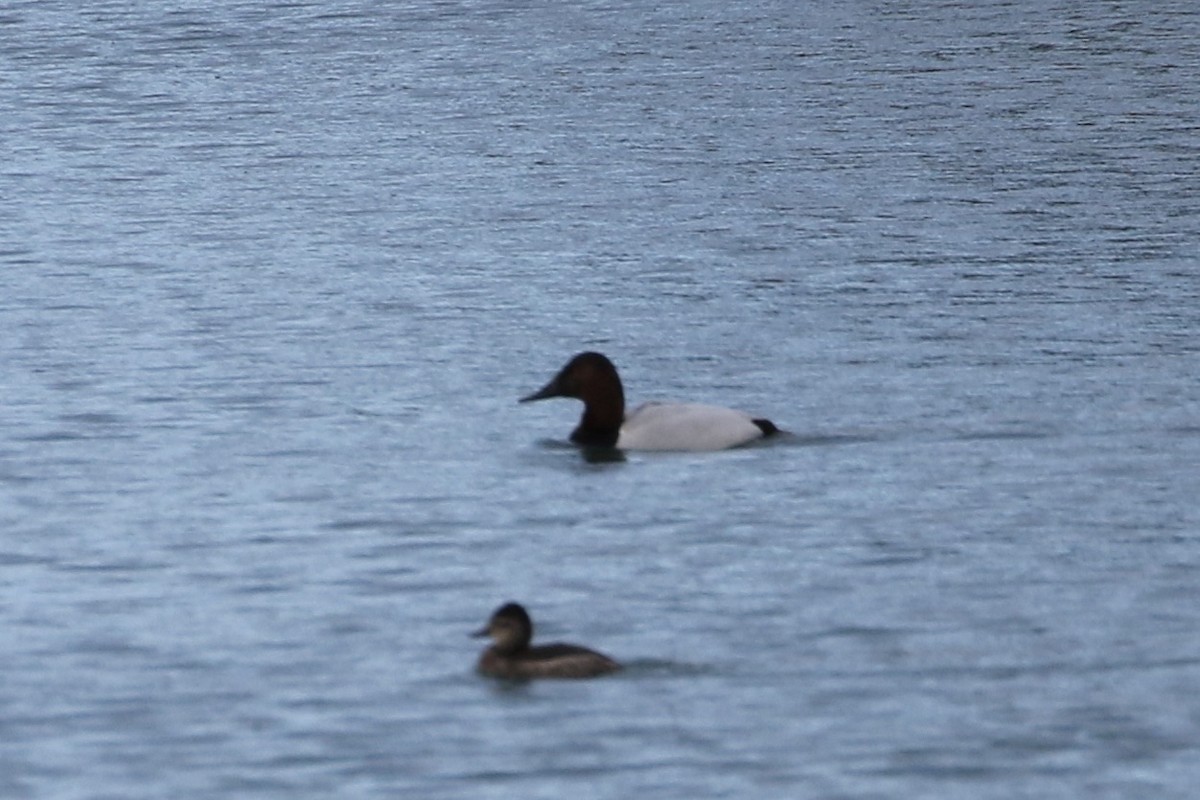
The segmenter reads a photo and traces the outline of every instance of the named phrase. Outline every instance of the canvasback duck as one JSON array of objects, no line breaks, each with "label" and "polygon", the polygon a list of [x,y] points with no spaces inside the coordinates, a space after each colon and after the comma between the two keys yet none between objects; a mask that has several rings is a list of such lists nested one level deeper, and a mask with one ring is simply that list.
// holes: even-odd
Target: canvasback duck
[{"label": "canvasback duck", "polygon": [[533,627],[530,616],[520,604],[509,602],[497,609],[483,628],[472,635],[478,637],[490,636],[494,643],[484,651],[478,662],[477,671],[486,676],[508,680],[527,680],[535,678],[590,678],[621,670],[621,665],[605,655],[581,646],[561,643],[531,646]]},{"label": "canvasback duck", "polygon": [[522,403],[557,397],[569,397],[584,401],[584,411],[579,424],[570,436],[571,441],[584,447],[614,447],[619,449],[648,450],[712,451],[735,447],[779,432],[773,423],[733,409],[692,403],[644,403],[626,415],[622,384],[615,367],[607,357],[597,352],[583,352],[572,358],[553,379],[537,392],[520,399]]}]

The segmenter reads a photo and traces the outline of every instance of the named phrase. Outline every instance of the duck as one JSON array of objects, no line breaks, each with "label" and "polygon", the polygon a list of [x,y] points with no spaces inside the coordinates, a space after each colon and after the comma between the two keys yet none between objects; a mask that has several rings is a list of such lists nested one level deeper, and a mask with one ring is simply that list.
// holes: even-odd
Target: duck
[{"label": "duck", "polygon": [[615,448],[619,450],[695,451],[716,451],[740,446],[780,432],[769,419],[757,418],[739,410],[697,403],[645,402],[626,415],[623,386],[615,366],[604,354],[589,351],[577,354],[541,389],[519,400],[523,403],[558,397],[576,398],[584,402],[581,420],[570,436],[571,442],[584,447]]},{"label": "duck", "polygon": [[523,606],[515,602],[507,602],[496,609],[485,626],[471,635],[478,637],[491,637],[494,643],[481,653],[476,670],[485,676],[507,680],[523,681],[538,678],[553,678],[576,679],[596,677],[620,670],[623,666],[606,655],[578,645],[559,643],[531,646],[533,627],[531,618]]}]

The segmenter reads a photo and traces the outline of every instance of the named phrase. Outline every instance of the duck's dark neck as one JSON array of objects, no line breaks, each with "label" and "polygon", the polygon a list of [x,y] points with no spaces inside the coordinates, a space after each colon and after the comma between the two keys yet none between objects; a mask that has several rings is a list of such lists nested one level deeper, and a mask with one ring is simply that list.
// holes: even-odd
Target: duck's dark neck
[{"label": "duck's dark neck", "polygon": [[571,441],[578,445],[592,447],[614,447],[617,442],[620,428],[624,420],[624,404],[623,389],[614,374],[614,380],[603,385],[589,390],[581,399],[586,404],[579,424],[571,435]]},{"label": "duck's dark neck", "polygon": [[504,643],[495,643],[488,649],[493,657],[501,659],[509,659],[517,656],[521,653],[528,649],[527,645],[522,646],[518,644]]},{"label": "duck's dark neck", "polygon": [[619,425],[615,428],[598,428],[591,425],[585,419],[572,433],[570,438],[573,443],[586,447],[615,447],[619,434]]},{"label": "duck's dark neck", "polygon": [[524,637],[514,637],[511,639],[501,639],[494,642],[489,650],[498,656],[507,658],[515,656],[530,649],[530,639],[529,635]]}]

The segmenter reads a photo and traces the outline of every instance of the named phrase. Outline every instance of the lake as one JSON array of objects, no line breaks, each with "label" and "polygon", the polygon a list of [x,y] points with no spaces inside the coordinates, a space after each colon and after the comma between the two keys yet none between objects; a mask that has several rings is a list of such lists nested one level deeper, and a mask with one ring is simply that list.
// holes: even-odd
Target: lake
[{"label": "lake", "polygon": [[[0,11],[0,311],[4,398],[0,420],[0,796],[7,798],[1081,798],[1193,798],[1200,770],[1200,11],[1190,2],[1033,3],[586,2],[15,2]],[[580,350],[603,350],[618,364],[631,402],[666,397],[735,406],[772,419],[787,433],[761,445],[709,454],[634,453],[595,462],[567,444],[577,401],[517,405]],[[467,636],[507,599],[528,606],[540,639],[586,643],[626,663],[623,673],[590,682],[495,683],[473,673],[482,643]]]}]

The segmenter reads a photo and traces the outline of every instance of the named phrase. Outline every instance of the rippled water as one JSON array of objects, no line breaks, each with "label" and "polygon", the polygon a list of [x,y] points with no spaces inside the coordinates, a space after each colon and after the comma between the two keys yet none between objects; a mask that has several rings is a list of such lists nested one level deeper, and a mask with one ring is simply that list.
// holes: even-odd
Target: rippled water
[{"label": "rippled water", "polygon": [[[0,797],[322,797],[1187,798],[1200,780],[1200,205],[1200,14],[1191,3],[506,3],[73,3],[17,0],[0,11],[0,310],[4,397],[0,426]],[[517,406],[577,349],[604,349],[621,367],[630,400],[669,396],[734,405],[774,419],[791,434],[776,444],[710,455],[631,455],[623,462],[589,463],[564,443],[579,410],[572,402]],[[588,643],[627,662],[624,674],[595,682],[497,686],[471,672],[480,644],[465,637],[508,598],[528,604],[544,637]]]}]

